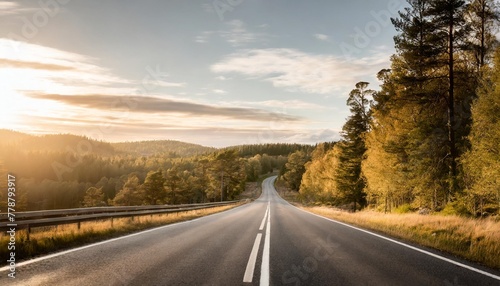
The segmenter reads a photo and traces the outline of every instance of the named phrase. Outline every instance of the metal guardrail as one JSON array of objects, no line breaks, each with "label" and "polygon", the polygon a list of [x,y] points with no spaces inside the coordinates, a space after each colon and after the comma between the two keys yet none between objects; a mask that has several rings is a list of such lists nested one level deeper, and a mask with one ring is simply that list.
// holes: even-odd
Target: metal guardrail
[{"label": "metal guardrail", "polygon": [[199,204],[177,205],[161,205],[139,206],[98,207],[71,209],[67,209],[40,211],[15,212],[15,222],[10,222],[7,213],[0,213],[0,231],[5,231],[13,227],[17,229],[29,229],[33,227],[50,226],[56,225],[78,223],[85,221],[109,219],[127,217],[181,212],[234,204],[243,201],[230,201],[226,202],[206,203]]}]

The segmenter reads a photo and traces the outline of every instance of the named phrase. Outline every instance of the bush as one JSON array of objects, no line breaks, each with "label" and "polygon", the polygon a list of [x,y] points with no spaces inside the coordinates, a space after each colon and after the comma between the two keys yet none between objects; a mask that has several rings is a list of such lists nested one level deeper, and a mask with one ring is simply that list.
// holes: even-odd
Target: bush
[{"label": "bush", "polygon": [[393,212],[400,214],[408,213],[412,212],[412,208],[411,208],[410,204],[405,204],[400,206],[396,208],[395,208]]},{"label": "bush", "polygon": [[440,213],[442,215],[448,216],[452,215],[461,216],[470,216],[470,212],[469,212],[464,204],[459,201],[455,201],[447,204]]}]

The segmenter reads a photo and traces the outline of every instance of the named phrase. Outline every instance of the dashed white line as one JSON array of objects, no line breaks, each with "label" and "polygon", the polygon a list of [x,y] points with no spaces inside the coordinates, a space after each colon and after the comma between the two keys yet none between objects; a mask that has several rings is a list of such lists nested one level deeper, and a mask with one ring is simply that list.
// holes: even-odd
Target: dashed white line
[{"label": "dashed white line", "polygon": [[258,233],[255,240],[249,259],[244,276],[243,282],[251,283],[252,282],[255,268],[255,265],[262,236],[262,233]]}]

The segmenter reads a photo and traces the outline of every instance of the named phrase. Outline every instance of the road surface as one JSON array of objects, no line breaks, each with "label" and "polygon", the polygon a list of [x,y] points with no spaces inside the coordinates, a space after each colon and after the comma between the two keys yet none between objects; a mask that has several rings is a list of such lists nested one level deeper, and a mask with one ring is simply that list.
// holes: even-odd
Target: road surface
[{"label": "road surface", "polygon": [[254,202],[228,211],[187,222],[174,224],[36,259],[17,265],[15,279],[8,278],[6,269],[0,270],[0,285],[500,285],[500,276],[498,272],[448,257],[433,251],[417,248],[342,224],[307,213],[292,206],[278,196],[273,186],[274,177],[264,180],[262,196]]}]

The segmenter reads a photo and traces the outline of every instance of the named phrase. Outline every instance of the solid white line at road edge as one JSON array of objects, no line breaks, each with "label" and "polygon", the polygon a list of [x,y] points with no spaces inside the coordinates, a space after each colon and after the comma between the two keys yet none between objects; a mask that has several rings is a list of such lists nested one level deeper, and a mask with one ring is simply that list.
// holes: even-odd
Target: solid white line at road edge
[{"label": "solid white line at road edge", "polygon": [[244,276],[243,282],[247,283],[251,283],[253,279],[254,270],[260,244],[261,241],[262,233],[258,233],[255,240],[249,259]]},{"label": "solid white line at road edge", "polygon": [[260,286],[268,286],[269,284],[270,276],[269,271],[270,273],[270,265],[269,267],[270,261],[270,219],[271,215],[270,210],[270,202],[268,202],[268,210],[267,223],[264,246],[262,262],[261,269]]},{"label": "solid white line at road edge", "polygon": [[335,223],[363,232],[377,237],[397,244],[416,251],[444,261],[455,265],[469,270],[489,277],[500,281],[500,276],[495,275],[491,273],[484,271],[462,263],[446,258],[428,251],[412,246],[390,238],[368,231],[348,224],[344,223],[325,217],[307,211],[296,207],[298,209],[304,212]]}]

